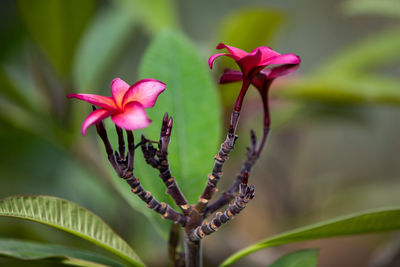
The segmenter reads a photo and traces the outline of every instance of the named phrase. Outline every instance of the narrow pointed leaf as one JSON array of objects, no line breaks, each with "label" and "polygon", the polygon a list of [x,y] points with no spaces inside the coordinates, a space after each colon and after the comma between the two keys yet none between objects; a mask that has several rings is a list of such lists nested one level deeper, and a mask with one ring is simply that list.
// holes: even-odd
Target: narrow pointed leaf
[{"label": "narrow pointed leaf", "polygon": [[295,242],[325,238],[352,235],[358,234],[375,233],[387,231],[400,230],[400,207],[396,207],[392,208],[385,208],[361,212],[325,221],[308,226],[283,233],[247,247],[234,254],[225,260],[220,266],[228,266],[247,255],[268,247],[276,246]]},{"label": "narrow pointed leaf", "polygon": [[351,15],[378,15],[386,17],[395,17],[400,18],[400,2],[397,0],[348,0],[343,3],[343,9],[346,14]]},{"label": "narrow pointed leaf", "polygon": [[75,56],[73,72],[77,87],[88,92],[92,90],[98,89],[100,85],[104,83],[104,78],[106,71],[112,68],[115,59],[123,47],[131,38],[135,23],[128,12],[119,8],[110,7],[102,10],[96,15],[86,31],[78,46],[77,52]]},{"label": "narrow pointed leaf", "polygon": [[343,104],[381,104],[400,105],[400,80],[376,75],[366,75],[342,76],[337,75],[332,77],[321,77],[299,80],[275,92],[274,95],[281,97],[292,99],[313,101],[322,103]]},{"label": "narrow pointed leaf", "polygon": [[123,264],[115,260],[96,253],[64,246],[20,240],[13,239],[1,238],[0,241],[0,255],[7,257],[28,261],[50,260],[64,264],[78,266],[88,266],[99,267],[110,266],[123,267]]},{"label": "narrow pointed leaf", "polygon": [[339,74],[359,73],[369,69],[387,65],[400,59],[400,27],[395,27],[377,34],[372,35],[362,40],[350,45],[346,48],[333,55],[324,65],[318,68],[318,74],[322,74],[328,77],[336,76]]},{"label": "narrow pointed leaf", "polygon": [[270,265],[270,267],[316,267],[317,265],[318,250],[316,249],[304,249],[306,250],[301,250],[290,253],[283,256]]},{"label": "narrow pointed leaf", "polygon": [[78,236],[91,242],[119,256],[134,266],[142,266],[141,262],[131,247],[119,236],[101,219],[91,212],[73,202],[55,197],[45,196],[17,196],[10,197],[0,200],[0,216],[14,217],[37,222],[51,226]]}]

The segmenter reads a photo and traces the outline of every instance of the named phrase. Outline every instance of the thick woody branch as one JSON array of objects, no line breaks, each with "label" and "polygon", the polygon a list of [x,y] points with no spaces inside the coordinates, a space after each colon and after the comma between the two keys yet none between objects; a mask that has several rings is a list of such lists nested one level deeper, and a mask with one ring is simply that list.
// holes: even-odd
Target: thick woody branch
[{"label": "thick woody branch", "polygon": [[240,174],[238,174],[236,178],[233,182],[229,189],[222,193],[218,199],[214,202],[206,207],[204,211],[204,217],[206,217],[224,206],[231,202],[234,198],[245,173],[250,173],[257,160],[258,159],[263,148],[268,138],[269,132],[269,127],[264,129],[263,137],[259,145],[257,146],[258,142],[254,131],[252,129],[250,132],[250,145],[247,149],[248,151],[246,159],[243,163]]},{"label": "thick woody branch", "polygon": [[190,237],[191,241],[197,241],[203,239],[204,237],[213,233],[219,229],[219,227],[226,223],[240,213],[246,206],[249,200],[254,197],[254,185],[248,186],[247,183],[248,175],[246,172],[243,176],[242,182],[239,187],[239,193],[235,200],[233,204],[228,207],[224,212],[218,212],[214,218],[209,222],[204,221],[202,225],[197,227],[191,232]]},{"label": "thick woody branch", "polygon": [[161,129],[160,134],[160,139],[158,143],[158,149],[154,148],[152,141],[148,140],[142,135],[142,144],[141,146],[143,154],[147,163],[158,170],[160,174],[159,175],[162,180],[167,188],[166,192],[173,198],[175,202],[181,209],[185,215],[189,214],[191,209],[185,197],[181,191],[176,181],[175,177],[172,176],[170,169],[168,158],[168,150],[170,139],[171,132],[173,124],[173,119],[168,117],[168,113],[165,113],[163,120]]},{"label": "thick woody branch", "polygon": [[160,202],[141,186],[139,179],[134,176],[133,172],[134,154],[135,150],[134,137],[132,131],[126,131],[128,147],[128,152],[126,156],[124,150],[125,143],[123,140],[123,131],[118,126],[116,129],[119,139],[119,152],[114,152],[108,139],[106,130],[102,121],[96,124],[97,133],[101,138],[105,146],[109,161],[120,178],[122,178],[131,186],[131,191],[135,194],[147,204],[147,207],[162,215],[162,218],[172,220],[174,223],[181,224],[183,227],[186,223],[186,217],[175,210],[165,203]]},{"label": "thick woody branch", "polygon": [[216,154],[215,159],[214,166],[212,170],[212,173],[208,175],[208,178],[206,186],[202,194],[199,199],[199,201],[196,206],[196,208],[201,214],[207,205],[209,201],[217,190],[217,185],[219,181],[223,174],[222,169],[224,164],[228,158],[230,151],[233,150],[235,142],[237,138],[235,134],[237,125],[239,118],[239,112],[234,111],[231,117],[231,121],[229,129],[227,136],[225,140],[221,145],[219,152]]},{"label": "thick woody branch", "polygon": [[125,179],[127,183],[131,186],[131,191],[135,194],[147,204],[147,207],[153,210],[161,215],[163,219],[168,219],[185,227],[186,221],[186,217],[173,209],[168,205],[162,202],[157,201],[148,191],[144,190],[140,183],[139,179],[132,175],[131,177]]}]

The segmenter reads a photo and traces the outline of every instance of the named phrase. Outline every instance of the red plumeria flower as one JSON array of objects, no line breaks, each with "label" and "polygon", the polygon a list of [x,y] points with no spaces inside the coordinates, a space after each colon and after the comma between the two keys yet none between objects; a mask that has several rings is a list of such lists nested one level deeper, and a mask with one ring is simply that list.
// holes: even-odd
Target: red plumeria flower
[{"label": "red plumeria flower", "polygon": [[[275,78],[289,74],[294,71],[299,67],[299,64],[287,64],[276,67],[262,70],[255,75],[251,82],[258,90],[261,96],[264,108],[264,127],[269,127],[270,125],[269,107],[268,102],[268,94],[271,83],[273,82]],[[226,69],[220,78],[219,83],[224,84],[243,80],[243,76],[242,72],[236,70]]]},{"label": "red plumeria flower", "polygon": [[[275,78],[289,74],[294,71],[298,68],[301,59],[296,56],[298,59],[298,61],[289,61],[292,62],[298,62],[296,63],[289,63],[274,67],[262,70],[255,74],[252,78],[251,82],[258,90],[261,96],[263,104],[264,110],[264,127],[263,136],[259,145],[255,152],[258,157],[266,143],[268,137],[270,126],[270,120],[269,101],[268,97],[269,89],[271,84]],[[220,78],[219,82],[222,84],[239,81],[243,81],[244,84],[245,77],[241,71],[226,69]]]},{"label": "red plumeria flower", "polygon": [[216,48],[221,49],[226,48],[229,53],[224,53],[216,54],[210,57],[208,61],[210,68],[212,68],[213,63],[216,58],[222,56],[226,56],[230,57],[236,61],[241,70],[242,74],[243,84],[235,105],[235,111],[239,112],[245,95],[250,84],[255,76],[263,69],[268,66],[273,65],[281,65],[285,66],[296,65],[300,63],[300,58],[293,54],[280,54],[268,47],[257,47],[250,53],[237,48],[220,43]]},{"label": "red plumeria flower", "polygon": [[164,83],[154,79],[143,79],[130,86],[125,82],[119,78],[115,78],[111,83],[111,89],[112,97],[103,96],[91,94],[69,94],[68,98],[76,98],[90,103],[101,108],[93,111],[85,120],[80,131],[84,136],[88,127],[101,121],[110,116],[114,123],[121,128],[128,130],[134,130],[147,127],[152,121],[146,116],[145,108],[153,107],[160,93],[164,91],[166,86]]}]

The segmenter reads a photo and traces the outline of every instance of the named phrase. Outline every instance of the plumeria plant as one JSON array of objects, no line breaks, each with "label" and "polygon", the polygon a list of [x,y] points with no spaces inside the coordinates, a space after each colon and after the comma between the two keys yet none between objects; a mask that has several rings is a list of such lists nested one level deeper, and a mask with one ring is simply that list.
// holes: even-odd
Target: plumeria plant
[{"label": "plumeria plant", "polygon": [[[242,71],[226,70],[219,81],[222,83],[242,80],[242,85],[232,113],[226,137],[214,159],[214,165],[197,203],[189,203],[179,187],[171,172],[168,157],[168,149],[173,124],[173,120],[166,112],[163,118],[159,140],[155,141],[142,135],[140,141],[135,144],[133,130],[147,127],[151,122],[144,109],[153,107],[158,97],[165,89],[166,85],[160,81],[149,79],[143,79],[130,86],[119,78],[114,79],[111,83],[111,97],[88,94],[71,94],[67,96],[79,99],[101,108],[93,111],[83,123],[81,132],[84,136],[88,127],[95,124],[99,136],[102,140],[110,163],[119,177],[124,179],[129,185],[133,193],[146,203],[147,207],[160,214],[162,218],[170,220],[184,229],[184,236],[185,252],[176,259],[176,265],[185,266],[202,266],[201,239],[215,232],[220,227],[240,213],[254,196],[254,185],[248,185],[249,175],[265,144],[269,132],[270,122],[270,117],[268,105],[268,89],[274,78],[290,73],[300,64],[300,58],[293,54],[280,54],[268,47],[257,47],[251,53],[220,43],[217,48],[226,48],[231,54],[217,54],[210,57],[209,64],[211,69],[214,60],[220,56],[228,56],[234,59]],[[255,84],[260,93],[264,106],[264,131],[262,141],[258,142],[255,133],[251,130],[251,142],[248,153],[240,172],[229,189],[222,193],[220,197],[210,204],[210,201],[216,191],[217,185],[222,176],[223,166],[234,147],[237,137],[236,132],[243,100],[251,83]],[[140,147],[147,164],[159,171],[159,175],[167,189],[166,193],[172,197],[176,205],[180,208],[180,212],[169,205],[158,201],[151,193],[143,188],[139,180],[134,174],[134,166],[135,150]],[[108,139],[106,130],[102,121],[110,116],[115,125],[118,138],[118,150],[113,149]],[[126,133],[129,152],[125,153],[125,142],[123,128]],[[217,212],[211,220],[207,223],[206,218],[223,208],[222,212]],[[260,71],[269,66],[274,66],[264,72]]]},{"label": "plumeria plant", "polygon": [[[140,75],[142,79],[130,85],[118,77],[111,82],[111,96],[82,93],[72,93],[67,96],[84,101],[92,105],[92,110],[81,126],[81,134],[85,135],[92,125],[105,147],[105,154],[113,172],[113,182],[120,176],[123,185],[117,187],[133,206],[151,219],[154,214],[169,222],[168,255],[172,266],[203,267],[202,241],[237,216],[239,221],[247,219],[244,209],[255,196],[256,179],[249,183],[252,170],[265,147],[272,127],[269,98],[270,87],[275,79],[290,74],[298,68],[301,62],[300,57],[291,53],[281,54],[266,46],[256,47],[249,53],[239,48],[220,43],[216,49],[227,49],[226,53],[213,54],[208,61],[210,69],[218,57],[223,56],[233,59],[237,65],[237,69],[224,69],[220,75],[219,84],[237,83],[237,94],[222,144],[210,148],[217,153],[214,158],[210,157],[211,166],[202,165],[178,170],[175,160],[179,158],[181,169],[199,161],[203,163],[203,159],[189,159],[199,155],[204,156],[203,147],[215,146],[208,136],[219,136],[211,131],[215,121],[209,124],[201,113],[201,107],[214,109],[218,102],[212,97],[191,113],[189,119],[183,120],[183,111],[193,111],[189,101],[200,101],[202,94],[215,93],[212,82],[201,82],[202,88],[185,88],[178,91],[174,88],[186,84],[181,77],[188,77],[191,86],[196,86],[201,79],[210,74],[201,67],[207,63],[192,55],[197,51],[186,39],[174,32],[167,32],[160,35],[143,59],[145,63]],[[96,215],[70,201],[54,197],[42,196],[18,196],[0,200],[0,216],[16,217],[43,223],[63,230],[83,238],[115,254],[118,258],[61,246],[47,246],[39,243],[0,239],[0,255],[26,260],[55,259],[64,264],[83,266],[144,266],[143,262],[129,245]],[[300,241],[337,236],[395,230],[400,229],[400,208],[387,208],[358,213],[296,229],[261,241],[237,252],[222,262],[220,266],[228,266],[247,255],[264,248]],[[237,170],[237,177],[223,177],[224,166],[238,141],[237,131],[241,112],[247,92],[252,86],[259,92],[263,106],[262,132],[259,139],[253,130],[243,129],[250,132],[248,151]],[[284,256],[276,261],[272,266],[288,266],[300,262],[305,266],[317,266],[317,249],[297,251]],[[159,176],[165,189],[164,195],[146,185],[146,181],[154,179],[149,171],[144,173],[142,169],[155,169]],[[174,105],[160,99],[171,90],[170,99],[179,98],[182,109],[173,110]],[[183,155],[175,156],[176,149],[171,149],[176,143],[194,144],[198,147],[180,149]],[[222,178],[230,181],[231,185],[216,196],[218,183]],[[152,128],[152,119],[162,123],[156,132],[142,132],[143,128]],[[198,177],[196,172],[189,172],[193,168],[198,168],[205,173],[210,168],[208,176]],[[190,140],[174,140],[173,127],[178,127],[180,136]],[[191,140],[193,132],[202,131],[203,141],[200,145],[199,139]],[[179,70],[179,75],[174,74],[175,81],[164,74],[175,68]],[[193,130],[181,129],[179,123],[193,123]],[[100,171],[106,171],[100,157],[94,162]],[[111,133],[105,120],[111,118],[115,134]],[[156,225],[162,220],[150,220]],[[165,66],[159,64],[163,60],[168,62]],[[190,65],[181,58],[189,58]],[[196,188],[200,184],[204,187]]]}]

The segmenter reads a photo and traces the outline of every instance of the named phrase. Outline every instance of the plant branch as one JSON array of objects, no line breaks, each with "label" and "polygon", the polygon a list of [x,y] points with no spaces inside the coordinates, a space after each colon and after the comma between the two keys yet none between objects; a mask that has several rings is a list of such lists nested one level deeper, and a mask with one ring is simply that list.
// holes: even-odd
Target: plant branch
[{"label": "plant branch", "polygon": [[154,148],[151,141],[147,139],[142,135],[142,144],[141,146],[144,157],[147,163],[158,170],[160,174],[159,175],[162,180],[167,188],[166,192],[173,198],[175,202],[181,209],[184,214],[187,215],[191,212],[191,207],[188,203],[185,197],[179,187],[176,181],[175,177],[172,176],[169,165],[168,156],[168,150],[173,123],[172,117],[168,117],[168,113],[165,113],[163,120],[161,129],[160,134],[160,139],[158,143],[158,149]]},{"label": "plant branch", "polygon": [[[133,172],[134,154],[135,151],[134,138],[132,131],[126,131],[128,144],[128,152],[127,156],[116,153],[114,155],[112,147],[108,139],[106,130],[102,121],[101,121],[96,124],[97,132],[104,144],[107,153],[108,159],[114,169],[120,178],[122,178],[131,186],[131,191],[135,194],[147,204],[147,207],[162,215],[162,218],[171,220],[175,223],[181,224],[183,227],[186,223],[186,217],[173,209],[168,205],[162,202],[161,203],[147,191],[142,187],[138,178],[134,176]],[[119,142],[120,154],[125,143],[120,139],[123,130],[118,127],[116,129],[119,138]]]},{"label": "plant branch", "polygon": [[207,235],[209,235],[217,231],[220,226],[226,223],[233,218],[243,210],[246,206],[249,200],[254,197],[254,185],[249,186],[247,185],[248,177],[247,171],[243,176],[241,184],[239,186],[239,193],[235,200],[233,204],[228,207],[224,212],[217,212],[215,217],[212,221],[208,223],[205,220],[202,225],[198,227],[191,231],[190,238],[192,242],[197,241],[203,239]]},{"label": "plant branch", "polygon": [[269,135],[269,127],[264,129],[263,137],[259,145],[257,147],[257,138],[253,130],[250,131],[250,145],[247,149],[248,151],[246,159],[243,163],[240,174],[238,174],[236,178],[233,182],[229,189],[223,192],[216,201],[207,206],[204,211],[204,218],[205,218],[219,209],[231,202],[234,198],[245,173],[250,173],[258,158],[262,150],[265,145]]},{"label": "plant branch", "polygon": [[202,194],[199,199],[199,201],[196,206],[196,208],[201,214],[216,191],[216,187],[219,181],[223,174],[222,169],[225,162],[228,158],[230,151],[233,150],[235,142],[238,137],[235,135],[238,122],[240,114],[239,112],[234,111],[231,116],[231,120],[227,136],[225,140],[221,145],[219,152],[216,154],[215,158],[214,166],[212,170],[212,173],[208,175],[208,180],[205,188]]}]

